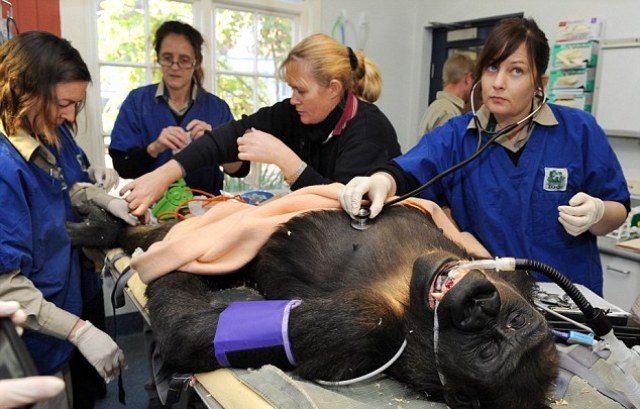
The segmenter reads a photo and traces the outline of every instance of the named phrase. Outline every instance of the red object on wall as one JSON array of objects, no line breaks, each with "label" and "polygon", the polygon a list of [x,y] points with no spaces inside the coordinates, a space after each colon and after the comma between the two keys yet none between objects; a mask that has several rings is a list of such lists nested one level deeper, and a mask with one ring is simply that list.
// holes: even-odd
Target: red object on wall
[{"label": "red object on wall", "polygon": [[[57,35],[61,34],[60,23],[60,19],[59,0],[8,0],[12,3],[13,17],[17,23],[18,29],[22,32],[36,30],[41,30],[48,31]],[[9,10],[9,6],[3,2],[2,5],[2,17],[6,18]]]}]

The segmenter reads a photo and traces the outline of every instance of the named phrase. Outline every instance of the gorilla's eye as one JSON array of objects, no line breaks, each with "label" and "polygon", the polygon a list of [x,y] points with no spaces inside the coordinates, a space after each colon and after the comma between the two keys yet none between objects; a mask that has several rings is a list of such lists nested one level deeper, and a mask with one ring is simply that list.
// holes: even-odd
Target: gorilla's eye
[{"label": "gorilla's eye", "polygon": [[509,329],[519,329],[525,326],[526,324],[526,317],[522,314],[518,312],[514,312],[510,317],[508,322],[507,323],[506,327]]}]

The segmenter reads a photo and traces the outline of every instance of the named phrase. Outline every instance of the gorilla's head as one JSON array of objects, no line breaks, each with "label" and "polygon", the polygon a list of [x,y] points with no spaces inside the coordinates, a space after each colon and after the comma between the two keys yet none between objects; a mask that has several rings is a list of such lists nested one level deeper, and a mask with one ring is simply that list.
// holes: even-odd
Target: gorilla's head
[{"label": "gorilla's head", "polygon": [[526,272],[497,272],[493,270],[458,271],[448,274],[456,263],[455,259],[442,260],[443,254],[432,254],[418,260],[414,266],[411,306],[413,310],[419,309],[433,320],[435,341],[432,349],[442,389],[441,394],[452,408],[518,408],[529,409],[545,407],[547,395],[557,374],[557,356],[550,330],[542,314],[534,307],[531,297],[533,282]]}]

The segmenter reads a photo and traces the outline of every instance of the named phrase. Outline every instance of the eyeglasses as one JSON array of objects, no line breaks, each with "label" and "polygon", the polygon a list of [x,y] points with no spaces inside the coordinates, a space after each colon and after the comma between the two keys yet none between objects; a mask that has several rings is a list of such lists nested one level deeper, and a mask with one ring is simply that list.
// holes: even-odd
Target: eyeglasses
[{"label": "eyeglasses", "polygon": [[195,59],[186,56],[182,56],[177,59],[179,60],[173,60],[173,57],[170,55],[164,55],[159,58],[158,62],[161,66],[166,67],[172,67],[175,63],[181,69],[189,69],[194,67],[196,63]]}]

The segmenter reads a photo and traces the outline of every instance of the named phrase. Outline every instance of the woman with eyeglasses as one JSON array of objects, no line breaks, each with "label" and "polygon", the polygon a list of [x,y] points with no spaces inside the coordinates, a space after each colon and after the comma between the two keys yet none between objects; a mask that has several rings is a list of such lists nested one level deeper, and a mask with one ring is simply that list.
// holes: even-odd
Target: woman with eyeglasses
[{"label": "woman with eyeglasses", "polygon": [[[203,89],[202,50],[203,38],[200,32],[188,24],[177,21],[167,21],[160,25],[155,33],[154,46],[158,62],[162,70],[162,82],[134,89],[123,102],[112,131],[109,152],[115,168],[123,178],[136,178],[164,164],[193,140],[200,138],[203,134],[233,119],[228,103]],[[189,174],[185,179],[189,187],[217,195],[222,187],[223,177],[218,165],[209,165]]]}]

